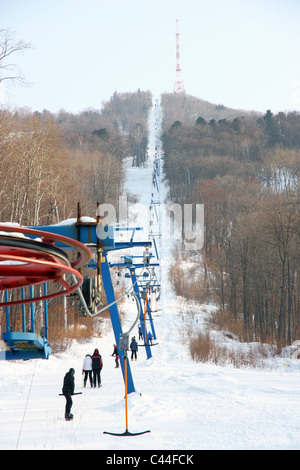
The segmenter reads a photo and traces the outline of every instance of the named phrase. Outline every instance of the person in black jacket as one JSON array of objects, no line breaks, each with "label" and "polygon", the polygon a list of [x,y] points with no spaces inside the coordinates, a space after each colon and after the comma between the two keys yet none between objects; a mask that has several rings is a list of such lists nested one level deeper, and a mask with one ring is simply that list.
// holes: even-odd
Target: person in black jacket
[{"label": "person in black jacket", "polygon": [[100,354],[99,353],[98,349],[96,349],[95,348],[94,353],[92,356],[92,363],[93,377],[94,387],[96,387],[96,382],[98,383],[98,387],[102,386],[101,385],[101,378],[100,373],[102,369],[103,365],[102,358]]},{"label": "person in black jacket", "polygon": [[117,347],[114,343],[114,350],[112,356],[115,356],[115,362],[116,366],[114,367],[118,368],[119,366],[119,356]]},{"label": "person in black jacket", "polygon": [[73,418],[73,415],[70,413],[72,406],[73,403],[71,398],[74,393],[75,385],[74,378],[75,370],[71,367],[68,372],[66,374],[64,378],[62,392],[66,399],[65,414],[65,419],[68,420]]},{"label": "person in black jacket", "polygon": [[131,354],[131,359],[132,361],[134,357],[136,361],[137,359],[137,355],[138,347],[135,337],[136,336],[132,337],[132,340],[130,344]]}]

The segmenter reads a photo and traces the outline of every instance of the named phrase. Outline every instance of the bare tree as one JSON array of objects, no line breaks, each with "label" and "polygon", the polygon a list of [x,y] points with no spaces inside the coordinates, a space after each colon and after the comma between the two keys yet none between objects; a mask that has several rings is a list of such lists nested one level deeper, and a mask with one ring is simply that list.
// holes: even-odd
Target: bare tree
[{"label": "bare tree", "polygon": [[17,82],[24,85],[29,83],[25,78],[23,74],[18,65],[10,61],[12,55],[19,51],[30,48],[31,46],[30,44],[25,42],[22,40],[16,40],[14,34],[11,30],[7,29],[0,29],[0,83],[4,81],[13,82]]}]

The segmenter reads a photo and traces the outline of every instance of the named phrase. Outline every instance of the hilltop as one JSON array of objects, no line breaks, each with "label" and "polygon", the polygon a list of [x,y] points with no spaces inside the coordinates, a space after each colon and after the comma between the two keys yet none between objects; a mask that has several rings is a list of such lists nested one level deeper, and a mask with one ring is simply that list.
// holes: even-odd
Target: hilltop
[{"label": "hilltop", "polygon": [[209,122],[211,120],[233,119],[244,116],[261,116],[261,113],[254,111],[248,111],[240,109],[234,109],[227,107],[222,104],[214,104],[204,100],[184,93],[180,94],[170,93],[165,93],[161,95],[161,105],[164,110],[164,126],[167,128],[171,126],[173,122],[178,120],[185,124],[194,123],[198,117],[202,117],[205,121]]}]

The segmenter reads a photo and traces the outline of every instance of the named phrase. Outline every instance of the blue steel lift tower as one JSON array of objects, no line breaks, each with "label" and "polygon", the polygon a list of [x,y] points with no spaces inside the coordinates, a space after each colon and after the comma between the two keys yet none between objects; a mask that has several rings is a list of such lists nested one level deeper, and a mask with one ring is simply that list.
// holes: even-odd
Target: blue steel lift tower
[{"label": "blue steel lift tower", "polygon": [[[152,279],[142,285],[139,281],[139,276],[136,272],[137,269],[144,269],[150,267],[160,266],[158,263],[150,263],[150,258],[153,256],[149,256],[148,260],[143,263],[136,263],[133,259],[137,257],[133,256],[124,256],[124,263],[114,263],[109,265],[112,267],[114,266],[119,267],[124,267],[129,269],[129,274],[131,278],[132,282],[133,289],[139,304],[139,319],[142,331],[144,343],[142,346],[145,346],[147,359],[152,358],[151,347],[147,340],[146,314],[147,312],[152,332],[153,339],[156,340],[156,334],[153,321],[151,309],[148,296],[148,290],[152,284]],[[145,307],[143,310],[142,299],[144,302]]]}]

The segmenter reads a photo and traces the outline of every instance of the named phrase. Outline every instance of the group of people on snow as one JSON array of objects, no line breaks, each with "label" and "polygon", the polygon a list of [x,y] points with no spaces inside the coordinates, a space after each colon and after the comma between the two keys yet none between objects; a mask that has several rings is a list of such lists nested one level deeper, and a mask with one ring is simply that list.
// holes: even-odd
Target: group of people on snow
[{"label": "group of people on snow", "polygon": [[101,376],[100,374],[103,367],[103,363],[101,355],[99,353],[98,349],[95,349],[93,355],[87,354],[84,359],[82,367],[82,371],[84,375],[83,381],[85,388],[88,378],[90,382],[91,387],[96,387],[96,385],[101,386]]},{"label": "group of people on snow", "polygon": [[[88,379],[92,388],[101,387],[101,371],[103,367],[103,361],[98,349],[95,349],[93,355],[87,354],[84,358],[82,366],[83,382],[83,386],[86,387]],[[65,419],[68,420],[74,419],[71,413],[72,403],[72,395],[74,395],[75,383],[74,378],[75,370],[71,367],[64,377],[62,392],[66,399],[65,414]],[[130,342],[131,360],[137,360],[138,345],[134,335]],[[117,345],[114,344],[112,356],[115,356],[115,367],[119,368],[119,355]],[[139,326],[139,337],[143,335],[141,329]],[[148,336],[149,343],[152,342],[152,335]]]},{"label": "group of people on snow", "polygon": [[[139,325],[138,330],[139,340],[143,340],[143,336],[142,327],[143,326]],[[147,338],[148,344],[152,344],[153,337],[151,332],[149,331],[147,334]]]}]

